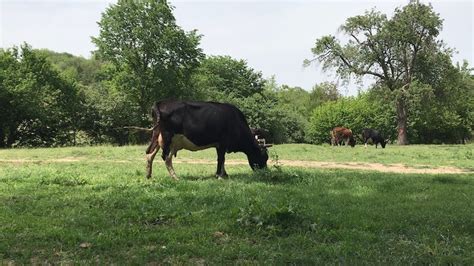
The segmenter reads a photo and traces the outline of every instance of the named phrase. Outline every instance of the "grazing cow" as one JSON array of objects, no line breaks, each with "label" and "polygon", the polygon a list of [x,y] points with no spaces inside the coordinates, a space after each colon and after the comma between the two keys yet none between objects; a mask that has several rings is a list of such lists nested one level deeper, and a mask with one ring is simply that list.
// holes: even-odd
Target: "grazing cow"
[{"label": "grazing cow", "polygon": [[330,132],[331,138],[331,144],[334,146],[345,144],[345,145],[349,145],[352,147],[354,147],[356,143],[351,130],[347,128],[343,127],[336,127]]},{"label": "grazing cow", "polygon": [[162,147],[162,158],[165,162],[168,172],[174,179],[178,179],[172,165],[172,155],[176,156],[177,152],[182,149],[194,151],[215,147],[217,151],[217,167],[216,176],[220,178],[228,175],[224,169],[225,153],[236,152],[242,152],[246,154],[250,166],[253,170],[266,167],[268,158],[267,148],[271,144],[266,144],[252,133],[242,112],[236,107],[230,104],[213,102],[183,101],[168,100],[154,103],[152,110],[152,115],[154,123],[152,139],[150,144],[146,151],[147,157],[147,177],[151,178],[153,160],[158,150]]},{"label": "grazing cow", "polygon": [[380,133],[376,130],[368,128],[364,128],[362,132],[362,136],[365,146],[366,147],[367,147],[367,143],[370,138],[372,141],[376,146],[376,149],[379,143],[383,147],[381,148],[385,148],[386,142],[389,140],[385,140]]}]

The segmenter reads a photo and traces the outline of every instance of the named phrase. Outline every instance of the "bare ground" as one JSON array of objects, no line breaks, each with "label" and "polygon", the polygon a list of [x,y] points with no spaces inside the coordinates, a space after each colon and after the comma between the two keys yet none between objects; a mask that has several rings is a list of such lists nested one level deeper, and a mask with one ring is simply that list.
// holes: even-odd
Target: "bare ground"
[{"label": "bare ground", "polygon": [[[387,164],[360,162],[335,162],[315,161],[293,160],[279,160],[276,162],[271,160],[268,164],[272,165],[307,168],[339,169],[360,170],[395,173],[410,174],[474,174],[474,171],[455,167],[447,166],[436,167],[425,165],[406,166],[402,164]],[[92,161],[96,162],[100,160],[91,160],[84,157],[64,157],[66,158],[54,159],[46,159],[42,160],[36,159],[0,159],[0,163],[24,164],[27,163],[63,163],[86,162]],[[198,164],[209,164],[214,165],[217,161],[198,159],[180,159],[172,161],[175,163]],[[249,163],[244,160],[226,160],[226,165],[246,165]],[[101,160],[107,162],[125,163],[138,162],[138,160]],[[157,159],[157,163],[161,163],[161,161]]]}]

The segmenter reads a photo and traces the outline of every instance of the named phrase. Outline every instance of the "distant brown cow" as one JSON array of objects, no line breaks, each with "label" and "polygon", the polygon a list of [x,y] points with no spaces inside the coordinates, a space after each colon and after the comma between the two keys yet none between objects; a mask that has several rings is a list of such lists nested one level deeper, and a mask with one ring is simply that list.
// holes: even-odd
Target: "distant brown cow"
[{"label": "distant brown cow", "polygon": [[330,132],[331,136],[331,144],[334,146],[341,145],[344,143],[345,145],[349,145],[352,147],[354,147],[356,143],[351,130],[347,128],[343,127],[336,127]]}]

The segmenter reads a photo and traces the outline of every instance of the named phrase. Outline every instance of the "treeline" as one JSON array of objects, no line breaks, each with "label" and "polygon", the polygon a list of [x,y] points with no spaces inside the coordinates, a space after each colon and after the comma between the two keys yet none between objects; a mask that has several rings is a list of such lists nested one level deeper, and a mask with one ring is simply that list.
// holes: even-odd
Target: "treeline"
[{"label": "treeline", "polygon": [[[125,126],[151,126],[149,111],[153,101],[168,98],[230,102],[239,107],[245,114],[251,126],[265,129],[268,133],[267,139],[275,143],[329,143],[329,130],[336,126],[347,126],[357,134],[365,127],[377,128],[393,140],[397,139],[400,115],[397,111],[400,90],[387,88],[387,83],[379,82],[356,97],[343,97],[334,83],[317,84],[309,91],[300,88],[277,84],[274,78],[265,79],[260,71],[252,69],[245,61],[225,56],[206,56],[199,47],[201,36],[195,31],[185,32],[176,24],[171,8],[166,1],[119,1],[104,12],[100,23],[100,35],[92,39],[98,48],[90,59],[46,50],[36,50],[26,44],[8,49],[0,49],[0,147],[85,145],[106,143],[123,144],[145,142],[150,137],[145,133],[126,130]],[[474,78],[468,64],[453,65],[449,54],[430,57],[430,64],[420,69],[403,91],[403,99],[406,109],[408,139],[410,143],[462,143],[471,138],[474,121]],[[432,68],[431,64],[437,64],[438,68]]]}]

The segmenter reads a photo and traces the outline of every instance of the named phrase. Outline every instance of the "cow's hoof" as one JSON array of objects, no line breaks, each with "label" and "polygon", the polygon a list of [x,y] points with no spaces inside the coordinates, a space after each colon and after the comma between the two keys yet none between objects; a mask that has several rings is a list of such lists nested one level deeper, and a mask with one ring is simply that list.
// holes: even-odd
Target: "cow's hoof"
[{"label": "cow's hoof", "polygon": [[228,175],[227,174],[221,175],[216,174],[216,178],[219,180],[221,180],[228,177]]}]

